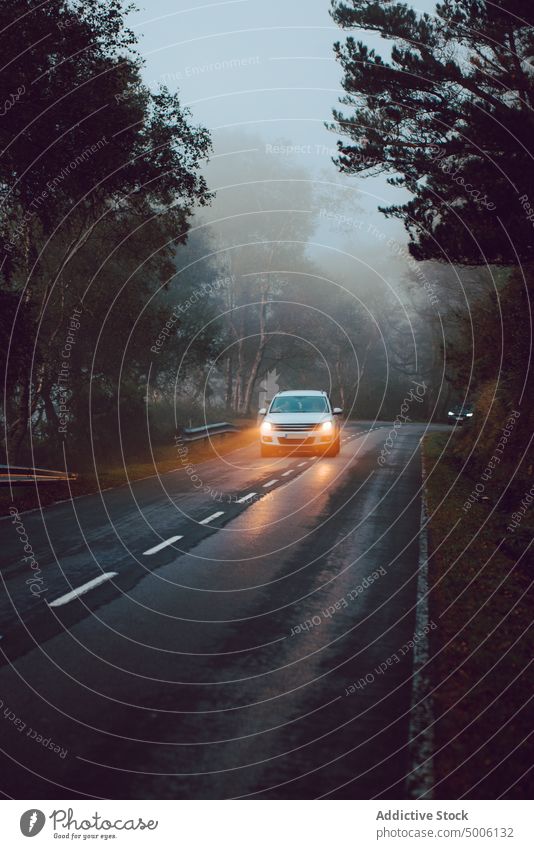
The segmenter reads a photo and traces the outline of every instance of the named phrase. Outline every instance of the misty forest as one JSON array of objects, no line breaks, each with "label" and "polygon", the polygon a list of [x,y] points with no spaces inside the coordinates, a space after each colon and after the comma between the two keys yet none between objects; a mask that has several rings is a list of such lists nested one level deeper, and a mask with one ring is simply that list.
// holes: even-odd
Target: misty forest
[{"label": "misty forest", "polygon": [[[345,94],[326,119],[337,151],[319,179],[293,156],[275,157],[252,131],[232,130],[214,139],[164,85],[152,91],[142,81],[135,37],[126,25],[119,1],[45,4],[11,31],[2,48],[12,74],[3,84],[1,182],[3,259],[1,268],[2,346],[7,353],[4,377],[4,450],[10,462],[79,466],[119,460],[123,450],[135,456],[170,440],[182,424],[255,417],[262,389],[319,386],[328,390],[350,417],[392,419],[410,381],[426,384],[420,418],[441,421],[452,403],[475,402],[480,421],[498,421],[527,387],[529,299],[532,289],[533,228],[517,194],[532,197],[532,66],[493,44],[514,43],[520,55],[534,54],[529,3],[515,2],[521,14],[511,27],[508,15],[489,5],[481,17],[478,2],[444,2],[440,21],[383,2],[356,11],[350,4],[333,3],[332,14],[341,31],[335,50]],[[404,222],[406,239],[392,239],[362,211],[359,196],[367,176],[384,173],[406,201],[382,210]],[[385,36],[392,47],[386,59],[349,34],[356,27]],[[373,263],[352,248],[355,231],[379,259]],[[22,16],[27,2],[3,5],[3,30],[16,11]],[[33,36],[51,23],[54,36],[43,41]],[[521,426],[525,441],[532,425],[524,416]],[[30,98],[24,84],[30,72],[34,82]],[[278,146],[291,154],[291,141],[281,139]],[[477,45],[470,35],[476,18]]]}]

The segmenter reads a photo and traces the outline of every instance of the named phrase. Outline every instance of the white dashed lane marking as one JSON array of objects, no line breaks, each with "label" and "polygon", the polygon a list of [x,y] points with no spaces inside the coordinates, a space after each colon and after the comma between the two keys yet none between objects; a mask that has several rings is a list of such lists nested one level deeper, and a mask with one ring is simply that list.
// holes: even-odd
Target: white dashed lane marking
[{"label": "white dashed lane marking", "polygon": [[[144,555],[152,555],[171,545],[184,537],[176,535],[160,543],[144,552]],[[206,525],[223,515],[225,511],[218,511],[199,521],[199,524]],[[244,504],[252,499],[256,496],[257,492],[251,492],[236,500],[236,504]],[[263,488],[269,488],[278,482],[278,479],[273,479],[262,485]],[[295,469],[290,469],[282,473],[280,477],[285,477],[293,473]],[[308,458],[297,464],[297,468],[303,467],[309,463]],[[353,437],[345,437],[343,441],[347,441]],[[111,575],[117,574],[115,573],[108,573]],[[316,459],[314,456],[312,459]]]},{"label": "white dashed lane marking", "polygon": [[117,576],[118,572],[109,572],[101,575],[53,601],[48,603],[50,607],[57,607],[62,606],[90,591],[92,589]]},{"label": "white dashed lane marking", "polygon": [[[99,576],[51,602],[47,602],[50,607],[58,607],[64,605],[117,576],[118,572],[108,572]],[[175,535],[163,541],[144,552],[146,556],[153,555],[183,538],[181,535]],[[198,523],[205,525],[225,514],[224,511],[218,511],[202,520]],[[236,500],[236,504],[243,504],[251,500],[256,496],[256,492],[251,492]],[[277,479],[273,479],[264,484],[262,488],[269,488],[279,481]],[[280,477],[285,477],[293,473],[294,469],[289,469],[282,473]],[[350,436],[344,437],[342,441],[348,441],[358,435],[357,433]],[[310,460],[304,460],[296,466],[303,468]]]},{"label": "white dashed lane marking", "polygon": [[256,495],[256,492],[252,492],[238,499],[236,503],[240,504],[244,503],[252,498]]},{"label": "white dashed lane marking", "polygon": [[213,520],[223,515],[224,515],[224,511],[218,511],[204,519],[200,521],[200,524],[207,524]]},{"label": "white dashed lane marking", "polygon": [[144,555],[152,555],[158,552],[164,548],[183,538],[182,536],[176,535],[168,539],[149,549],[144,552]]}]

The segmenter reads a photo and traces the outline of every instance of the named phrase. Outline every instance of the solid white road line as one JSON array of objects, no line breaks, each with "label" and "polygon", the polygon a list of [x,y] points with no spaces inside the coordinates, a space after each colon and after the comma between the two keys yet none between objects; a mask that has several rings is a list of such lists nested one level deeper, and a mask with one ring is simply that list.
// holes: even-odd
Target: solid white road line
[{"label": "solid white road line", "polygon": [[262,488],[268,488],[275,484],[278,480],[279,479],[273,479],[262,486],[264,487]]},{"label": "solid white road line", "polygon": [[412,691],[409,730],[409,765],[410,771],[406,777],[406,784],[410,798],[431,798],[434,784],[434,716],[431,684],[428,672],[430,653],[428,633],[429,629],[428,526],[429,518],[427,502],[427,494],[426,471],[423,452],[421,448],[422,475],[421,508],[419,538],[419,557],[417,579],[415,618],[414,632],[421,637],[414,643],[413,656]]},{"label": "solid white road line", "polygon": [[173,536],[166,540],[147,550],[142,554],[146,555],[152,555],[158,552],[164,548],[183,538],[182,536],[178,535],[177,536]]},{"label": "solid white road line", "polygon": [[240,504],[244,503],[252,498],[256,495],[256,492],[252,492],[244,496],[239,499],[238,499],[236,503]]},{"label": "solid white road line", "polygon": [[200,521],[200,524],[207,524],[220,516],[224,515],[224,511],[219,511],[215,513]]},{"label": "solid white road line", "polygon": [[47,603],[51,607],[58,607],[68,603],[73,600],[83,595],[92,589],[117,576],[118,572],[109,572],[101,575],[53,601]]},{"label": "solid white road line", "polygon": [[283,473],[282,474],[281,476],[283,477],[287,476],[293,472],[293,470],[291,469]]}]

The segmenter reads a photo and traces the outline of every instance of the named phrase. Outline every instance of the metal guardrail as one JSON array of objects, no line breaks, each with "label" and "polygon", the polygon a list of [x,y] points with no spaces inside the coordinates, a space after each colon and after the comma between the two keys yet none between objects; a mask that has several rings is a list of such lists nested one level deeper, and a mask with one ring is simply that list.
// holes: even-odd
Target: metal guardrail
[{"label": "metal guardrail", "polygon": [[51,483],[77,479],[78,475],[74,473],[67,473],[62,470],[55,470],[23,466],[0,465],[0,486],[5,486],[28,485],[32,483]]},{"label": "metal guardrail", "polygon": [[222,422],[194,428],[182,428],[181,433],[181,438],[186,442],[190,442],[208,438],[215,435],[227,433],[234,433],[239,432],[240,428],[233,424],[226,422]]}]

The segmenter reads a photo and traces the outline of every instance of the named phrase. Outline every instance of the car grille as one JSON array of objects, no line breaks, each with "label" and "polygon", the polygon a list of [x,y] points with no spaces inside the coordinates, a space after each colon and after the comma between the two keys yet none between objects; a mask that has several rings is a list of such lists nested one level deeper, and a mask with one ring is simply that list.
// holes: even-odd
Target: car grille
[{"label": "car grille", "polygon": [[277,442],[281,445],[290,445],[294,447],[306,445],[315,445],[317,440],[312,437],[293,438],[279,437]]},{"label": "car grille", "polygon": [[276,424],[272,423],[272,431],[282,431],[287,433],[291,432],[295,432],[312,431],[318,429],[320,425],[313,423],[302,423],[294,424],[296,423],[286,424]]}]

